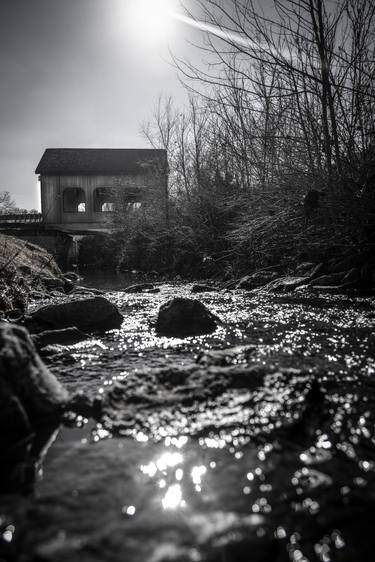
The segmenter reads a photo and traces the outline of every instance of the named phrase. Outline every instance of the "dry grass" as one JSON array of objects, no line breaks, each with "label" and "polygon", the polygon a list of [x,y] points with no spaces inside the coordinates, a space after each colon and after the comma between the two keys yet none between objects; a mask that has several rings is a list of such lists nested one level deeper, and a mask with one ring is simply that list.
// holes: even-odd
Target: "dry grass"
[{"label": "dry grass", "polygon": [[62,274],[54,259],[48,252],[40,247],[12,236],[0,234],[0,276],[5,276],[12,272],[20,271],[27,272],[35,276],[41,275],[48,276],[53,276]]}]

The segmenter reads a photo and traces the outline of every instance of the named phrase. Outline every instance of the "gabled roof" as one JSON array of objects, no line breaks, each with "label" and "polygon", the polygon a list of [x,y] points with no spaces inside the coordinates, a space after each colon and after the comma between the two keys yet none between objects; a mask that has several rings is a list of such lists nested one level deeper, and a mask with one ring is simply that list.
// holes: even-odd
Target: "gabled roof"
[{"label": "gabled roof", "polygon": [[48,148],[44,153],[35,171],[35,174],[141,174],[154,167],[167,167],[167,155],[165,150],[159,149],[128,149],[64,148]]}]

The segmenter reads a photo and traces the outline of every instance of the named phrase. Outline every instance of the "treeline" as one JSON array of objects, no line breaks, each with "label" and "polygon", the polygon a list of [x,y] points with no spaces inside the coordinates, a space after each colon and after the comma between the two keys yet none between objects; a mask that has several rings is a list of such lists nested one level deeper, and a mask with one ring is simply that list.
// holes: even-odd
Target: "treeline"
[{"label": "treeline", "polygon": [[[246,0],[196,0],[197,13],[211,29],[201,47],[207,64],[198,68],[188,62],[175,58],[175,63],[189,91],[189,102],[183,110],[175,107],[171,98],[159,98],[152,120],[143,126],[143,133],[154,147],[167,149],[170,169],[168,211],[164,226],[154,220],[152,209],[145,209],[127,222],[121,262],[135,268],[177,271],[184,274],[197,270],[205,274],[230,274],[278,263],[285,266],[299,259],[317,260],[368,243],[375,226],[375,25],[375,3],[371,0],[277,0],[266,11],[259,2]],[[306,218],[303,203],[305,195],[312,190],[321,191],[320,204]]]}]

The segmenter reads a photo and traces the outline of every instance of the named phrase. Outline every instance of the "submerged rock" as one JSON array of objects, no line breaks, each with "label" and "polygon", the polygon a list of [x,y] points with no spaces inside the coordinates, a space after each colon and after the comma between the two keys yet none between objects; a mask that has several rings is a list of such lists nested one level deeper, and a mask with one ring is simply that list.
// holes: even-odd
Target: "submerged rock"
[{"label": "submerged rock", "polygon": [[48,305],[37,310],[27,319],[27,325],[32,332],[37,333],[50,329],[60,329],[74,326],[80,330],[91,332],[120,328],[122,323],[123,318],[116,306],[102,296],[79,300],[52,305]]},{"label": "submerged rock", "polygon": [[173,337],[185,337],[195,335],[199,335],[212,333],[222,321],[208,309],[204,304],[197,300],[179,297],[171,300],[160,307],[155,327],[158,334]]},{"label": "submerged rock", "polygon": [[12,442],[28,433],[27,428],[39,423],[45,417],[58,416],[66,405],[68,401],[68,393],[42,362],[27,331],[22,327],[8,323],[0,323],[0,428],[1,442]]}]

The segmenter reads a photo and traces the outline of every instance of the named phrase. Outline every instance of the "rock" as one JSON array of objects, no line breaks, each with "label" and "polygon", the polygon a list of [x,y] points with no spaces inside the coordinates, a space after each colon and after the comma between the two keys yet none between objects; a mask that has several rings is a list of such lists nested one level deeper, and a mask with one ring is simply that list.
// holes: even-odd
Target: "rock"
[{"label": "rock", "polygon": [[276,279],[278,276],[277,272],[273,271],[259,271],[247,276],[245,276],[238,281],[235,287],[236,289],[240,289],[251,290],[266,284]]},{"label": "rock", "polygon": [[306,284],[308,278],[304,277],[286,276],[272,281],[266,285],[262,289],[274,292],[284,292],[293,291],[302,285]]},{"label": "rock", "polygon": [[140,284],[136,284],[128,287],[124,289],[125,294],[126,293],[140,293],[147,292],[145,293],[154,292],[158,292],[161,290],[157,288],[152,284],[150,283],[142,283]]},{"label": "rock", "polygon": [[6,316],[7,320],[14,323],[18,323],[22,321],[24,317],[24,313],[20,309],[16,308],[6,311]]},{"label": "rock", "polygon": [[311,272],[309,277],[311,281],[312,280],[322,275],[322,274],[327,272],[327,269],[324,263],[320,263],[315,266],[315,267]]},{"label": "rock", "polygon": [[194,293],[210,292],[216,290],[216,289],[214,286],[206,284],[194,284],[192,287],[191,292]]},{"label": "rock", "polygon": [[31,314],[26,323],[32,333],[39,333],[45,330],[75,327],[83,331],[92,332],[120,328],[122,323],[123,318],[115,305],[102,296],[97,297],[73,301],[42,307]]},{"label": "rock", "polygon": [[360,273],[358,269],[356,268],[352,268],[347,272],[342,281],[343,284],[351,283],[355,283],[360,280]]},{"label": "rock", "polygon": [[28,425],[32,427],[40,423],[43,418],[57,416],[62,413],[68,401],[68,393],[42,362],[26,329],[10,323],[0,323],[0,429],[1,441],[13,442],[23,436]]},{"label": "rock", "polygon": [[345,272],[342,272],[338,273],[320,276],[311,280],[309,284],[311,286],[334,286],[341,285],[344,277],[345,277]]},{"label": "rock", "polygon": [[31,275],[32,273],[32,268],[26,265],[20,265],[18,268],[18,270],[21,274],[26,275]]},{"label": "rock", "polygon": [[352,283],[347,283],[349,284],[331,285],[317,285],[309,286],[309,289],[314,291],[327,293],[334,294],[341,294],[347,292],[348,288],[352,287]]},{"label": "rock", "polygon": [[63,277],[67,280],[73,282],[77,283],[81,278],[80,277],[76,272],[66,272],[68,273],[64,273]]},{"label": "rock", "polygon": [[62,345],[54,344],[50,344],[52,345],[47,345],[38,349],[38,351],[41,357],[61,356],[65,355],[65,361],[63,362],[66,362],[66,347]]},{"label": "rock", "polygon": [[157,334],[174,337],[184,337],[212,333],[221,322],[219,318],[210,311],[204,304],[197,300],[179,297],[171,300],[160,307],[155,327]]},{"label": "rock", "polygon": [[238,281],[235,286],[235,289],[239,289],[250,290],[258,286],[256,282],[255,284],[251,276],[247,275],[249,276],[245,276]]},{"label": "rock", "polygon": [[297,273],[301,275],[306,274],[311,271],[312,272],[315,267],[315,264],[312,262],[304,262],[300,264],[299,265],[296,269],[296,273]]},{"label": "rock", "polygon": [[220,287],[220,291],[226,292],[236,288],[236,287],[239,282],[238,278],[234,280],[232,279],[223,283]]},{"label": "rock", "polygon": [[360,260],[360,256],[356,255],[352,255],[341,259],[335,260],[334,259],[330,265],[329,269],[330,273],[339,273],[343,271],[351,270],[353,268],[358,264]]},{"label": "rock", "polygon": [[65,279],[64,284],[64,290],[66,294],[70,294],[74,289],[75,287],[75,283],[72,281],[68,281],[70,280]]},{"label": "rock", "polygon": [[46,287],[47,290],[58,290],[62,292],[65,292],[65,281],[63,278],[51,277],[42,277],[41,280],[42,284]]},{"label": "rock", "polygon": [[33,340],[36,346],[40,348],[54,344],[63,345],[70,345],[89,338],[89,336],[76,328],[77,327],[70,327],[65,329],[57,330],[47,330],[42,332],[35,336],[33,336]]}]

